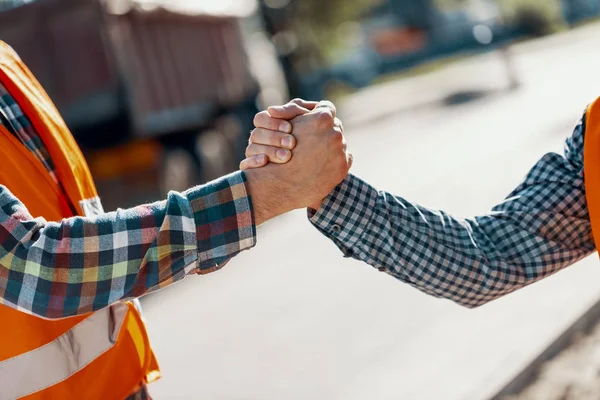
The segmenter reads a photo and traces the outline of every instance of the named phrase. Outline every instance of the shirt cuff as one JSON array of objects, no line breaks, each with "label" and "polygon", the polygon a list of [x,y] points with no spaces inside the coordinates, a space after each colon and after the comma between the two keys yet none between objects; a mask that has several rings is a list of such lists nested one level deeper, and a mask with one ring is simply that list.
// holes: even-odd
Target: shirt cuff
[{"label": "shirt cuff", "polygon": [[199,260],[197,272],[202,274],[211,272],[221,268],[225,262],[242,251],[254,247],[256,243],[256,230],[251,199],[246,188],[246,178],[243,172],[238,171],[204,185],[188,190],[185,194],[190,202],[194,216]]},{"label": "shirt cuff", "polygon": [[311,222],[314,226],[337,245],[347,258],[353,255],[352,249],[362,238],[373,216],[379,193],[376,189],[356,176],[349,174],[323,201],[319,210],[315,212],[310,209],[308,215]]}]

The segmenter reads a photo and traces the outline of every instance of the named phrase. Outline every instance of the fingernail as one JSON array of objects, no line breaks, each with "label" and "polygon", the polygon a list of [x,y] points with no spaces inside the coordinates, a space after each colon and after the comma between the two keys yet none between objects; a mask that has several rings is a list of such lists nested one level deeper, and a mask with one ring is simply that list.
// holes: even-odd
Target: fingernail
[{"label": "fingernail", "polygon": [[256,165],[263,165],[266,161],[266,156],[263,154],[259,155],[255,158]]},{"label": "fingernail", "polygon": [[280,149],[276,151],[276,155],[280,160],[285,161],[287,160],[288,156],[288,152],[285,150]]},{"label": "fingernail", "polygon": [[288,122],[282,122],[279,127],[280,132],[291,133],[292,127],[290,123]]},{"label": "fingernail", "polygon": [[292,149],[293,145],[293,138],[290,136],[284,136],[281,141],[282,147],[284,147],[288,149]]}]

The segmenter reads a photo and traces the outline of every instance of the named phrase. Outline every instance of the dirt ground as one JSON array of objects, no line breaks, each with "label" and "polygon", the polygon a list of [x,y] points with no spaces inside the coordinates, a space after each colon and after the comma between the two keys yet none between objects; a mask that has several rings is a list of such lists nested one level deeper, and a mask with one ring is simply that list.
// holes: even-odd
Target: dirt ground
[{"label": "dirt ground", "polygon": [[564,350],[556,357],[545,364],[542,368],[538,379],[522,391],[519,395],[506,397],[502,400],[600,400],[600,323],[598,323],[589,334],[582,335],[575,340],[573,344]]}]

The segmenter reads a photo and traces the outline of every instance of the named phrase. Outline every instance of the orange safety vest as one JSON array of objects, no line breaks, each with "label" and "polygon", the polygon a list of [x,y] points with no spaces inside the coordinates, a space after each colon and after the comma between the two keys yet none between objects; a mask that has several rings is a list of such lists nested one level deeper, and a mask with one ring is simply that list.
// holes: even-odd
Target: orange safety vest
[{"label": "orange safety vest", "polygon": [[592,228],[593,236],[596,244],[596,248],[600,250],[600,185],[598,184],[600,181],[600,98],[599,98],[588,107],[585,120],[584,163],[584,176],[587,205]]},{"label": "orange safety vest", "polygon": [[[0,305],[0,371],[0,400],[21,398],[28,399],[108,399],[123,400],[142,385],[158,378],[160,374],[140,313],[133,303],[121,302],[94,313],[57,320],[47,320]],[[41,86],[17,55],[8,45],[0,41],[0,81],[14,98],[33,125],[47,148],[55,166],[60,185],[56,184],[42,164],[12,133],[0,124],[0,183],[8,188],[27,208],[33,216],[41,216],[50,222],[77,215],[91,216],[102,211],[91,175],[81,152],[57,110]]]}]

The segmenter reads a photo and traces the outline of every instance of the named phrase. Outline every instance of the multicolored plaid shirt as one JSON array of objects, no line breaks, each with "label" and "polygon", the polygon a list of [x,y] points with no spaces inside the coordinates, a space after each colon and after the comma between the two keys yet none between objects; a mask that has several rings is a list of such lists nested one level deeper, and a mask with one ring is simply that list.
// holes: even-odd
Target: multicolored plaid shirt
[{"label": "multicolored plaid shirt", "polygon": [[548,153],[534,166],[520,185],[487,215],[464,220],[460,220],[440,211],[430,210],[388,193],[379,191],[359,178],[349,175],[324,202],[320,210],[309,216],[313,224],[323,233],[335,242],[345,255],[365,262],[433,296],[450,299],[467,307],[475,307],[542,279],[574,263],[595,251],[585,194],[583,175],[583,153],[585,128],[585,115],[566,142],[563,155]]},{"label": "multicolored plaid shirt", "polygon": [[[49,318],[67,317],[100,309],[120,300],[132,299],[175,283],[191,273],[203,274],[217,270],[238,253],[255,245],[256,239],[251,202],[246,190],[244,174],[239,172],[182,193],[171,192],[167,200],[124,210],[104,214],[94,218],[74,217],[57,222],[32,217],[24,205],[5,187],[0,184],[0,303],[30,313]],[[6,90],[0,84],[0,108],[3,122],[38,158],[55,178],[54,167],[46,149],[27,118]]]}]

